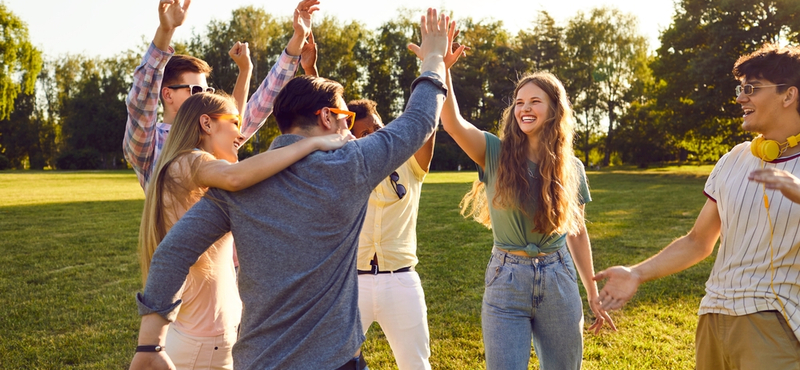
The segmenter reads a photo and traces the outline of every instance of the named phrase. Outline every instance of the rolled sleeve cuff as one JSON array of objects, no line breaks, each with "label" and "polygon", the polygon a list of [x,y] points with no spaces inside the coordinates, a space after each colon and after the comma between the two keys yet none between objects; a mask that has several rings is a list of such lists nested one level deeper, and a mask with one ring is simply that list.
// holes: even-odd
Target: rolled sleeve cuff
[{"label": "rolled sleeve cuff", "polygon": [[292,69],[296,71],[298,65],[300,61],[300,56],[295,56],[289,55],[286,49],[284,49],[280,56],[278,60],[278,64],[281,69],[287,70]]},{"label": "rolled sleeve cuff", "polygon": [[170,46],[168,51],[164,51],[155,46],[152,41],[146,53],[144,62],[151,67],[158,70],[163,70],[165,66],[170,59],[174,54],[174,49]]},{"label": "rolled sleeve cuff", "polygon": [[141,293],[137,293],[136,297],[139,315],[142,316],[153,313],[156,313],[162,317],[170,322],[174,322],[178,314],[178,310],[183,300],[178,300],[174,303],[166,308],[162,309],[151,308],[145,301],[145,297]]},{"label": "rolled sleeve cuff", "polygon": [[437,87],[443,91],[446,96],[448,92],[447,86],[442,77],[436,73],[429,71],[425,71],[427,72],[422,73],[419,77],[412,82],[411,87],[412,92],[421,81],[429,81],[433,83]]}]

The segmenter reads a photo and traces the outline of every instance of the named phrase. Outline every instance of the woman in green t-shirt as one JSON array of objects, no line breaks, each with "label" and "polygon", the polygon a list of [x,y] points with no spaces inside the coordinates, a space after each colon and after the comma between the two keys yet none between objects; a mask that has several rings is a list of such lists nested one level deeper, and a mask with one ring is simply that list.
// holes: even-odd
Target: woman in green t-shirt
[{"label": "woman in green t-shirt", "polygon": [[448,70],[449,93],[442,112],[442,122],[445,129],[472,160],[478,164],[480,178],[462,201],[462,212],[493,229],[494,245],[486,273],[486,285],[482,308],[482,323],[487,369],[527,369],[530,356],[531,338],[542,369],[580,369],[582,354],[583,310],[576,279],[575,265],[587,292],[589,304],[596,320],[589,328],[597,333],[606,322],[616,331],[610,316],[600,308],[597,286],[592,279],[594,273],[590,242],[584,220],[584,204],[591,200],[582,163],[574,156],[572,144],[574,127],[572,110],[563,86],[553,74],[540,72],[522,78],[516,86],[513,105],[506,109],[501,126],[501,138],[478,129],[460,116]]}]

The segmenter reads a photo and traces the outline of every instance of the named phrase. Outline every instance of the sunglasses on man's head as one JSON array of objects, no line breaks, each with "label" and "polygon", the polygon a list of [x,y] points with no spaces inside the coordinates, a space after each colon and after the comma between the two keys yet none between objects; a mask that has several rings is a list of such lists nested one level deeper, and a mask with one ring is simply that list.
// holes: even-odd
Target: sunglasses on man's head
[{"label": "sunglasses on man's head", "polygon": [[398,183],[399,179],[399,175],[395,170],[390,176],[390,181],[395,191],[399,198],[400,199],[402,199],[406,194],[406,189],[403,185]]},{"label": "sunglasses on man's head", "polygon": [[192,95],[205,92],[210,93],[214,93],[215,89],[211,87],[207,87],[199,85],[187,84],[183,84],[179,85],[175,85],[167,86],[167,88],[172,89],[176,89],[189,88]]}]

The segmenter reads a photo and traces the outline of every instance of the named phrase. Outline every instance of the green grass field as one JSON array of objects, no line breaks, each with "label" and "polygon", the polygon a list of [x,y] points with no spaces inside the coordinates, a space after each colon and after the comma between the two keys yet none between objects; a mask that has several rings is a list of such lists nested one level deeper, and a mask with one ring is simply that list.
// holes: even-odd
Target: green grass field
[{"label": "green grass field", "polygon": [[[132,171],[102,172],[0,172],[0,342],[0,369],[126,369],[135,347],[139,322],[133,296],[141,288],[136,245],[143,193]],[[417,268],[423,280],[428,308],[432,353],[431,362],[434,369],[483,369],[483,351],[480,328],[480,307],[483,290],[483,275],[492,242],[491,231],[461,217],[456,206],[476,176],[475,172],[432,173],[424,184],[418,226],[420,264]],[[595,267],[598,271],[611,265],[638,263],[690,229],[705,200],[701,190],[711,167],[672,167],[641,171],[636,169],[588,172],[593,201],[587,205],[587,223],[594,251]],[[693,342],[697,308],[714,257],[681,273],[644,285],[624,310],[612,313],[620,331],[585,335],[585,369],[693,369]],[[374,324],[363,347],[371,369],[396,369],[392,354],[379,328]],[[589,307],[584,303],[587,325],[591,321]],[[538,368],[534,355],[529,368]]]}]

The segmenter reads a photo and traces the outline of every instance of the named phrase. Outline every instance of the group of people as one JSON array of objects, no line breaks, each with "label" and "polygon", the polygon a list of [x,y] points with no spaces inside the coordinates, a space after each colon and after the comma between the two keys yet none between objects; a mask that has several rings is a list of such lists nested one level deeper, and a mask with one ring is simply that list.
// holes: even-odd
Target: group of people
[{"label": "group of people", "polygon": [[[212,69],[201,59],[175,54],[169,43],[176,28],[183,24],[191,1],[159,0],[159,28],[136,73],[127,101],[129,115],[122,147],[146,194],[139,239],[144,291],[136,296],[142,321],[131,369],[262,369],[367,369],[360,347],[371,324],[377,321],[386,335],[400,369],[431,369],[426,302],[416,266],[416,226],[422,183],[430,167],[438,122],[478,166],[479,178],[461,202],[462,213],[491,228],[494,238],[485,275],[482,327],[487,369],[528,369],[532,343],[543,369],[580,369],[583,351],[583,307],[576,280],[581,278],[595,322],[588,328],[596,333],[605,325],[617,330],[607,311],[621,308],[643,282],[686,269],[711,254],[717,239],[722,241],[701,307],[697,336],[697,369],[797,369],[800,364],[800,263],[800,59],[800,49],[769,45],[736,61],[737,99],[744,109],[744,129],[762,135],[737,146],[717,163],[705,187],[708,199],[692,231],[649,260],[632,267],[615,266],[595,275],[590,241],[584,221],[584,207],[591,199],[583,164],[573,154],[574,117],[563,84],[551,73],[537,72],[520,79],[500,124],[500,136],[479,130],[460,115],[449,70],[468,49],[454,42],[458,32],[454,21],[430,8],[420,21],[421,44],[408,46],[422,62],[404,113],[385,127],[372,100],[345,101],[342,84],[318,76],[311,20],[320,0],[301,0],[293,14],[293,36],[254,95],[247,97],[252,68],[247,43],[236,42],[229,53],[240,72],[231,96],[216,91],[206,83]],[[268,151],[238,162],[238,148],[258,130],[272,113],[281,132]],[[159,99],[163,107],[163,122],[158,121]],[[295,77],[299,63],[307,75]],[[595,282],[608,279],[601,291]]]}]

